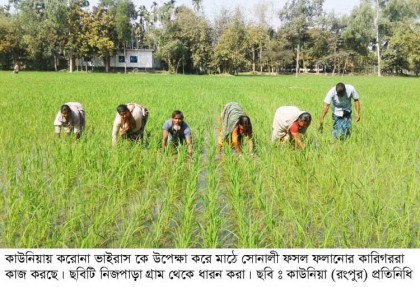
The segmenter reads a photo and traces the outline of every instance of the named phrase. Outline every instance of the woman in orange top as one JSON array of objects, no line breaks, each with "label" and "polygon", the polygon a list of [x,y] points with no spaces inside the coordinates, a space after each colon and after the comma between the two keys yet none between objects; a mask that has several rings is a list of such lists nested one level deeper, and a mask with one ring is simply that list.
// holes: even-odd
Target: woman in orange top
[{"label": "woman in orange top", "polygon": [[240,152],[244,137],[248,137],[249,141],[248,148],[249,146],[249,152],[253,154],[254,146],[252,132],[252,124],[250,119],[241,108],[238,103],[232,102],[225,105],[222,111],[221,116],[221,124],[219,137],[218,142],[218,146],[219,152],[221,152],[224,142],[228,142],[231,147],[237,152]]}]

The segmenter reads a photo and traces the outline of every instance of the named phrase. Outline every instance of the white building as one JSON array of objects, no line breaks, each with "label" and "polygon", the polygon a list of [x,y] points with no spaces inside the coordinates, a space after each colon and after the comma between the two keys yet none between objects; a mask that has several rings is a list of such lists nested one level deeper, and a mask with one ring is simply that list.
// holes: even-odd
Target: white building
[{"label": "white building", "polygon": [[[154,50],[150,49],[126,49],[126,56],[123,50],[118,50],[115,56],[110,57],[110,68],[124,68],[126,63],[127,68],[135,69],[133,68],[142,69],[156,69],[160,68],[160,62],[154,58]],[[98,58],[96,55],[89,58],[77,59],[76,64],[77,66],[88,67],[104,67],[104,63],[102,59]]]}]

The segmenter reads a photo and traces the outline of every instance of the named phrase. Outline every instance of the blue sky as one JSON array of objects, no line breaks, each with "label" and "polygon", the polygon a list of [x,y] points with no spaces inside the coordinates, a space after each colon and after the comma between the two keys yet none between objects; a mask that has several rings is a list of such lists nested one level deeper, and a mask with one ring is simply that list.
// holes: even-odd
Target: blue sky
[{"label": "blue sky", "polygon": [[[271,15],[267,15],[273,19],[269,22],[273,23],[278,21],[277,13],[285,3],[287,0],[203,0],[202,3],[205,14],[209,20],[213,20],[214,18],[222,8],[231,9],[239,7],[244,11],[244,14],[247,19],[252,19],[254,15],[253,15],[252,11],[258,2],[264,2],[270,4]],[[325,0],[324,5],[325,10],[330,11],[334,11],[341,15],[346,14],[352,10],[352,8],[358,4],[361,0]],[[169,0],[133,0],[136,6],[144,5],[149,9],[154,1],[161,4]],[[176,0],[176,4],[179,5],[183,4],[189,7],[192,7],[192,0]],[[7,4],[8,0],[0,0],[0,5]],[[89,0],[91,5],[96,3],[100,0]]]}]

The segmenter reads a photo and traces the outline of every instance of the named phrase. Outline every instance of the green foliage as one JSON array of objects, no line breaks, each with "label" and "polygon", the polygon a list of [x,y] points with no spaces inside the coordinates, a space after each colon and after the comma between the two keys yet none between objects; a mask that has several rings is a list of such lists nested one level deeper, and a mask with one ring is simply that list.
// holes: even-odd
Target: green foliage
[{"label": "green foliage", "polygon": [[[419,0],[364,0],[348,14],[338,17],[334,13],[326,14],[323,7],[325,0],[288,0],[278,14],[281,24],[275,28],[268,23],[270,6],[267,2],[258,3],[253,11],[255,17],[247,20],[237,11],[222,9],[213,22],[206,19],[202,11],[202,1],[190,1],[193,9],[183,5],[177,6],[174,0],[165,1],[162,5],[155,2],[149,7],[143,5],[135,6],[132,0],[100,0],[97,7],[88,10],[89,1],[36,0],[12,1],[0,9],[0,68],[9,69],[16,60],[26,69],[43,70],[60,69],[60,64],[67,60],[69,71],[73,70],[76,58],[90,57],[94,54],[102,58],[108,72],[110,57],[120,50],[148,48],[154,50],[154,55],[170,73],[224,73],[237,74],[241,71],[264,72],[288,72],[319,68],[334,73],[372,73],[372,71],[408,74],[418,73],[418,58],[416,54],[401,50],[399,27],[418,23],[420,7]],[[10,13],[11,5],[16,13]],[[409,42],[408,46],[417,45]],[[415,41],[415,37],[407,37]]]},{"label": "green foliage", "polygon": [[234,16],[230,19],[230,23],[221,35],[214,49],[213,60],[213,66],[222,73],[229,73],[237,75],[241,69],[243,69],[247,63],[246,54],[247,47],[244,21],[240,10],[236,10]]},{"label": "green foliage", "polygon": [[393,48],[401,53],[400,56],[406,58],[411,66],[410,69],[414,71],[417,76],[420,72],[420,23],[412,23],[410,24],[400,25],[396,27],[394,35],[391,39],[390,43]]},{"label": "green foliage", "polygon": [[114,19],[109,10],[101,9],[96,9],[91,16],[90,20],[87,26],[89,27],[87,33],[87,40],[89,44],[98,56],[103,59],[107,68],[109,65],[110,57],[115,54],[116,49],[115,45],[115,41],[117,37],[114,29],[112,28],[114,24]]},{"label": "green foliage", "polygon": [[87,42],[86,41],[88,37],[85,32],[88,30],[88,26],[85,25],[89,22],[88,13],[81,8],[76,2],[71,2],[68,17],[69,20],[68,35],[65,48],[65,52],[66,56],[70,59],[74,59],[76,57],[82,57],[88,55],[90,50]]},{"label": "green foliage", "polygon": [[322,7],[324,0],[293,0],[291,1],[287,1],[280,13],[280,19],[284,22],[282,30],[286,33],[288,39],[296,48],[296,66],[295,64],[296,73],[299,73],[299,68],[306,65],[299,65],[302,57],[301,52],[306,42],[308,42],[308,33],[309,27],[313,26],[324,13]]},{"label": "green foliage", "polygon": [[[211,30],[204,17],[196,14],[191,10],[184,6],[176,8],[175,19],[175,24],[178,29],[176,33],[177,37],[187,50],[182,56],[187,67],[188,71],[195,71],[199,73],[207,72],[210,64],[211,36]],[[201,4],[197,3],[197,8]],[[194,30],[190,28],[194,26]]]},{"label": "green foliage", "polygon": [[264,27],[257,25],[252,25],[246,29],[246,41],[248,46],[251,51],[252,72],[253,71],[254,73],[256,69],[257,53],[259,52],[261,58],[263,52],[263,48],[265,51],[265,46],[268,45],[269,36],[267,32],[264,28]]},{"label": "green foliage", "polygon": [[311,26],[316,22],[317,18],[323,14],[322,7],[324,0],[293,0],[291,1],[287,1],[284,7],[280,12],[280,19],[284,21],[286,26],[288,26],[291,31],[292,37],[298,42],[305,38],[307,30]]},{"label": "green foliage", "polygon": [[[52,73],[22,72],[17,75],[9,72],[0,72],[0,104],[2,108],[0,134],[0,248],[153,248],[157,247],[208,248],[420,248],[419,135],[417,117],[420,111],[418,105],[413,104],[413,95],[418,95],[420,86],[417,78],[393,78],[303,76],[297,79],[290,76],[241,76],[237,77],[78,73]],[[331,121],[327,117],[323,134],[318,134],[317,127],[325,93],[340,80],[353,84],[361,96],[361,122],[354,123],[351,137],[344,142],[331,143]],[[227,101],[238,101],[252,120],[257,153],[253,158],[246,151],[240,157],[226,149],[218,156],[216,141],[220,111]],[[313,121],[305,137],[305,151],[291,150],[288,146],[276,147],[270,145],[271,127],[275,109],[285,105],[295,105],[313,114]],[[147,139],[144,145],[120,141],[114,149],[111,144],[111,132],[116,106],[128,102],[136,102],[147,106],[151,114],[146,127]],[[175,109],[181,109],[192,131],[194,148],[192,159],[188,159],[184,146],[173,155],[160,153],[161,127]],[[55,138],[53,120],[60,106],[67,101],[81,101],[86,111],[86,129],[80,140]]]},{"label": "green foliage", "polygon": [[10,69],[16,61],[22,60],[25,56],[25,51],[23,41],[23,37],[20,26],[19,20],[14,18],[7,17],[6,15],[0,14],[0,66],[4,69]]},{"label": "green foliage", "polygon": [[131,39],[131,27],[130,20],[136,18],[136,14],[134,5],[131,0],[117,0],[115,4],[116,5],[115,10],[115,27],[118,38],[121,44],[125,46],[127,42]]},{"label": "green foliage", "polygon": [[358,8],[354,9],[349,17],[349,24],[343,34],[343,38],[345,42],[347,49],[355,51],[364,56],[368,56],[368,45],[372,42],[373,36],[373,27],[374,11],[371,5],[366,2],[362,2]]}]

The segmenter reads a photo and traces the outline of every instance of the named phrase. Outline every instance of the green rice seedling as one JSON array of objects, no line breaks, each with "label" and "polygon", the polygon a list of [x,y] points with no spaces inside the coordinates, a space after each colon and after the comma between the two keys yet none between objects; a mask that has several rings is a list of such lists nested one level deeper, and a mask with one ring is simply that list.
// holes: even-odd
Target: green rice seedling
[{"label": "green rice seedling", "polygon": [[194,245],[193,239],[195,232],[193,228],[195,225],[194,215],[195,213],[194,207],[195,203],[195,198],[197,191],[197,185],[199,173],[199,165],[197,161],[196,163],[189,172],[190,173],[187,178],[187,183],[184,195],[183,195],[181,200],[182,206],[182,210],[180,216],[180,221],[178,229],[175,233],[175,243],[177,248],[186,248]]},{"label": "green rice seedling", "polygon": [[216,151],[217,147],[212,135],[217,136],[217,133],[212,125],[213,121],[210,121],[207,127],[207,136],[206,140],[207,144],[207,148],[202,156],[202,165],[203,165],[205,185],[203,183],[201,203],[203,208],[202,220],[199,222],[201,239],[203,247],[212,248],[216,248],[220,246],[221,224],[221,209],[220,188],[219,184],[220,180],[220,170],[218,160],[219,156]]},{"label": "green rice seedling", "polygon": [[[418,78],[335,77],[329,76],[246,76],[230,77],[208,76],[175,76],[154,74],[42,73],[21,71],[18,75],[1,72],[0,113],[0,246],[6,248],[150,248],[154,247],[229,248],[241,247],[262,248],[416,248],[420,247],[419,136],[417,117],[420,111],[413,95],[420,94]],[[360,123],[353,122],[351,137],[345,141],[333,143],[331,113],[327,114],[322,135],[316,130],[326,92],[338,82],[353,83],[360,95],[362,113]],[[226,148],[221,155],[217,154],[218,119],[223,105],[232,101],[239,102],[252,120],[256,150],[254,158],[245,150],[239,157]],[[305,151],[291,150],[289,146],[273,146],[270,142],[274,110],[283,105],[294,105],[312,114],[313,121],[304,138]],[[136,102],[147,107],[150,112],[145,141],[141,143],[119,141],[116,147],[111,146],[111,129],[118,104]],[[181,110],[192,131],[194,145],[193,156],[190,160],[183,146],[174,155],[161,152],[162,125],[176,108]],[[86,112],[86,129],[79,141],[54,136],[53,120],[61,104],[70,101],[81,102]]]}]

